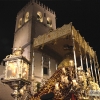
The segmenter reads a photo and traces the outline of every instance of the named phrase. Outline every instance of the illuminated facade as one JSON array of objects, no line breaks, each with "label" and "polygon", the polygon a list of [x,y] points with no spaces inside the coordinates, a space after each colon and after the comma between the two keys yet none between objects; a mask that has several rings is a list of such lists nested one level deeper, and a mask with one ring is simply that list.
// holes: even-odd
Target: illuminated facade
[{"label": "illuminated facade", "polygon": [[[51,65],[48,62],[49,59],[51,63],[52,61],[52,63],[54,67],[52,68],[51,69],[51,74],[53,74],[56,69],[56,61],[48,56],[44,54],[39,51],[34,51],[32,47],[33,41],[34,43],[33,39],[40,35],[41,35],[48,32],[52,30],[55,30],[56,28],[56,19],[55,19],[56,17],[55,12],[50,9],[44,5],[33,1],[30,2],[17,14],[16,23],[15,29],[14,38],[13,48],[18,48],[20,47],[24,49],[23,56],[31,62],[31,64],[30,70],[33,70],[31,71],[30,72],[30,78],[32,74],[34,74],[34,78],[35,76],[37,81],[41,81],[42,78],[46,78],[45,79],[49,78],[50,72],[49,74],[49,70],[48,70]],[[43,70],[42,67],[40,67],[42,63],[42,57],[44,61],[43,66]],[[34,69],[31,69],[32,68],[34,67]],[[42,70],[44,71],[41,71]]]}]

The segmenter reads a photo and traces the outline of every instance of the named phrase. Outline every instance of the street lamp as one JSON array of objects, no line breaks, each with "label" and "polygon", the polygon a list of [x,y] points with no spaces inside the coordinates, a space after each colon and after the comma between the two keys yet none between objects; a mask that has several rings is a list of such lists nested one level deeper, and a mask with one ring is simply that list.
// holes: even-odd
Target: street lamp
[{"label": "street lamp", "polygon": [[4,59],[5,63],[5,76],[3,80],[1,81],[4,83],[9,85],[14,91],[11,95],[13,97],[14,97],[15,100],[19,100],[19,99],[21,95],[21,93],[19,92],[22,87],[26,85],[29,85],[30,83],[28,79],[29,73],[29,66],[30,62],[24,57],[22,55],[23,51],[22,48],[14,48],[13,53],[12,55],[5,56],[7,57]]}]

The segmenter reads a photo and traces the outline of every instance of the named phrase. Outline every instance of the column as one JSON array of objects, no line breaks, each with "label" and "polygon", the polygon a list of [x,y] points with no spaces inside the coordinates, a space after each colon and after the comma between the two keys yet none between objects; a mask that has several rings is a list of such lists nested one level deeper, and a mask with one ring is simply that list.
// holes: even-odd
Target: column
[{"label": "column", "polygon": [[72,29],[72,33],[73,45],[73,51],[74,57],[75,67],[75,71],[76,81],[77,79],[77,64],[76,57],[75,46],[75,42],[73,30]]},{"label": "column", "polygon": [[86,56],[86,68],[88,72],[88,65],[87,54]]},{"label": "column", "polygon": [[32,61],[32,80],[34,77],[34,52],[33,50]]},{"label": "column", "polygon": [[99,85],[100,83],[100,78],[99,67],[97,56],[95,51],[96,60],[97,68],[98,80]]},{"label": "column", "polygon": [[43,56],[42,54],[41,63],[41,78],[43,78]]},{"label": "column", "polygon": [[95,54],[93,60],[94,61],[94,65],[95,75],[95,82],[97,82],[97,75],[96,68],[96,66],[97,68],[96,63],[95,59],[96,61],[95,56]]},{"label": "column", "polygon": [[49,57],[49,77],[51,77],[51,69],[50,66],[51,68],[50,62],[51,64],[50,59]]},{"label": "column", "polygon": [[57,63],[56,62],[56,71],[58,67]]},{"label": "column", "polygon": [[[90,64],[91,74],[93,78],[94,78],[92,66],[92,59],[90,53],[89,56],[90,60]],[[94,80],[93,79],[93,81],[94,81]]]}]

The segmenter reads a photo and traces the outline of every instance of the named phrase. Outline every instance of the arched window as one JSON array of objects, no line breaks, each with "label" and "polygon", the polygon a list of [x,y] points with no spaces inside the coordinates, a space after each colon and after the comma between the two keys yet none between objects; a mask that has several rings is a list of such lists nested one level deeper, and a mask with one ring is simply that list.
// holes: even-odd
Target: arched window
[{"label": "arched window", "polygon": [[19,29],[22,25],[22,18],[19,19],[18,27]]},{"label": "arched window", "polygon": [[50,27],[52,27],[52,22],[51,18],[47,17],[47,25]]},{"label": "arched window", "polygon": [[25,17],[25,21],[26,23],[29,19],[29,12],[26,12]]},{"label": "arched window", "polygon": [[43,22],[43,17],[41,12],[37,12],[37,20],[40,20],[38,21]]}]

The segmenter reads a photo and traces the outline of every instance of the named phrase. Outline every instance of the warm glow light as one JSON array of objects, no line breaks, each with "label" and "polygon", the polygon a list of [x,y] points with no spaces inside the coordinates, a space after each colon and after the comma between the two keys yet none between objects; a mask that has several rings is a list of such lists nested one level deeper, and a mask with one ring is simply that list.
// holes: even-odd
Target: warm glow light
[{"label": "warm glow light", "polygon": [[70,60],[69,63],[70,66],[74,66],[74,64],[73,60]]},{"label": "warm glow light", "polygon": [[83,70],[81,66],[76,69],[79,71]]},{"label": "warm glow light", "polygon": [[66,71],[64,67],[63,66],[62,70],[65,74],[66,72]]},{"label": "warm glow light", "polygon": [[72,80],[73,86],[75,86],[77,85],[76,79],[74,79]]},{"label": "warm glow light", "polygon": [[22,89],[20,89],[21,96],[22,95],[24,94],[24,90]]},{"label": "warm glow light", "polygon": [[8,66],[7,69],[7,77],[9,78],[13,78],[17,77],[17,66],[16,62],[9,62],[7,66]]},{"label": "warm glow light", "polygon": [[64,75],[61,75],[61,80],[63,83],[65,79],[63,78],[65,78]]},{"label": "warm glow light", "polygon": [[90,77],[90,75],[87,71],[86,73],[87,77]]},{"label": "warm glow light", "polygon": [[79,80],[82,81],[83,81],[83,76],[79,76]]},{"label": "warm glow light", "polygon": [[28,66],[25,62],[23,65],[22,72],[22,77],[25,79],[27,79],[28,73]]},{"label": "warm glow light", "polygon": [[19,19],[18,27],[19,29],[22,25],[22,18]]},{"label": "warm glow light", "polygon": [[51,18],[47,17],[47,24],[50,26],[48,27],[52,27],[52,22]]},{"label": "warm glow light", "polygon": [[26,90],[26,85],[22,88],[25,90]]},{"label": "warm glow light", "polygon": [[25,22],[27,22],[29,19],[29,12],[26,12],[25,18]]},{"label": "warm glow light", "polygon": [[23,78],[26,74],[26,73],[25,71],[23,74]]},{"label": "warm glow light", "polygon": [[8,67],[9,65],[9,69],[7,70],[11,70],[13,67],[13,62],[9,62]]},{"label": "warm glow light", "polygon": [[64,81],[66,82],[64,83],[69,83],[68,78],[68,77],[67,75],[64,79],[66,79]]},{"label": "warm glow light", "polygon": [[38,21],[43,22],[43,17],[41,12],[37,12],[37,20],[40,20]]},{"label": "warm glow light", "polygon": [[59,90],[59,83],[56,83],[55,85],[55,89],[58,90]]}]

